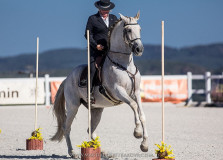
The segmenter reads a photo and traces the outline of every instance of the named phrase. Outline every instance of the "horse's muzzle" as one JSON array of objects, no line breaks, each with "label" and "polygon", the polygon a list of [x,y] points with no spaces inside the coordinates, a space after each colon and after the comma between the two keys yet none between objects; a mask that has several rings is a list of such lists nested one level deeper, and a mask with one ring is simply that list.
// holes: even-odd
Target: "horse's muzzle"
[{"label": "horse's muzzle", "polygon": [[136,43],[135,43],[132,48],[132,52],[137,56],[141,56],[143,53],[144,49],[143,45],[139,45]]}]

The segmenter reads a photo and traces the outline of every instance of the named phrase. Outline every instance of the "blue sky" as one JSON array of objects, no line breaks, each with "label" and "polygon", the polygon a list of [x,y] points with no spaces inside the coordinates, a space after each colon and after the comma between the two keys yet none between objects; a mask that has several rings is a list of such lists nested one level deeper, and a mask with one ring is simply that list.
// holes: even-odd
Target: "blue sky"
[{"label": "blue sky", "polygon": [[[36,37],[40,36],[40,52],[60,48],[72,48],[76,47],[81,48],[86,48],[86,41],[84,37],[84,32],[88,16],[98,12],[94,5],[95,0],[0,0],[0,57],[10,56],[25,53],[35,53],[36,49]],[[142,39],[144,44],[160,44],[161,40],[161,21],[165,20],[165,44],[169,46],[179,48],[181,47],[223,42],[223,1],[221,0],[112,0],[116,5],[115,9],[112,10],[112,13],[119,17],[118,13],[128,16],[134,16],[140,9],[141,15],[139,22],[142,29]]]}]

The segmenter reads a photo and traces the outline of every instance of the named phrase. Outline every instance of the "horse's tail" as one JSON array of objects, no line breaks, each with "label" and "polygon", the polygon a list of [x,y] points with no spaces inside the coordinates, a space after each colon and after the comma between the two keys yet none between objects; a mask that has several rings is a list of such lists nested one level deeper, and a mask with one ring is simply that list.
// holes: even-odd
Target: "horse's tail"
[{"label": "horse's tail", "polygon": [[55,99],[53,110],[55,117],[56,115],[57,121],[58,126],[57,131],[53,137],[50,139],[53,141],[58,141],[60,142],[63,138],[64,133],[63,129],[63,125],[64,125],[66,119],[65,110],[65,102],[64,91],[64,87],[65,79],[60,86],[57,92]]}]

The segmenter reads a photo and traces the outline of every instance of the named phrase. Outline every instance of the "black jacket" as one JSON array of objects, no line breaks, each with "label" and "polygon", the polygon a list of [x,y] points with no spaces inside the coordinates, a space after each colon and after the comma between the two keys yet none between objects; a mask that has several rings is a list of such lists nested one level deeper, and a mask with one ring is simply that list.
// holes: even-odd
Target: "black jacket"
[{"label": "black jacket", "polygon": [[[87,30],[89,30],[90,34],[89,38],[90,44],[91,56],[96,57],[101,55],[105,52],[107,51],[108,47],[107,43],[108,35],[109,28],[117,21],[117,17],[115,15],[111,14],[109,14],[109,26],[108,28],[102,19],[99,13],[98,11],[98,13],[89,17],[88,20],[86,27],[85,34],[85,38],[87,38]],[[104,46],[104,51],[98,51],[96,48],[97,44],[100,44]]]}]

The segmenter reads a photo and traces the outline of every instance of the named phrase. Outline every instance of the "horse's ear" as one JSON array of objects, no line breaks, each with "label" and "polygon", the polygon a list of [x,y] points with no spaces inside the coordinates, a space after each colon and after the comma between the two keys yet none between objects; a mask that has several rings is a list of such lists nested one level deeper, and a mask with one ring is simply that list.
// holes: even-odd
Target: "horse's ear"
[{"label": "horse's ear", "polygon": [[123,21],[127,22],[127,17],[123,16],[120,12],[119,14],[122,20],[125,20]]},{"label": "horse's ear", "polygon": [[140,11],[139,10],[137,14],[134,18],[137,20],[139,20],[140,15]]}]

